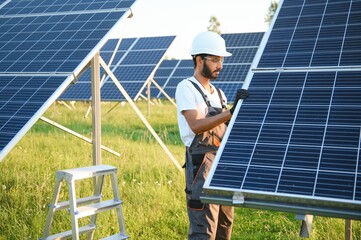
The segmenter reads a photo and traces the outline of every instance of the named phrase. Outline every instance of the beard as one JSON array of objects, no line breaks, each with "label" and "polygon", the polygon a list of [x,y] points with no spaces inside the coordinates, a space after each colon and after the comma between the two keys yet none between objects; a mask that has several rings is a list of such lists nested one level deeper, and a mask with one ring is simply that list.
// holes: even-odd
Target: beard
[{"label": "beard", "polygon": [[[201,73],[203,77],[210,79],[217,79],[217,76],[214,76],[213,73],[210,68],[206,65],[205,60],[203,63],[203,69]],[[218,70],[217,71],[218,73]]]}]

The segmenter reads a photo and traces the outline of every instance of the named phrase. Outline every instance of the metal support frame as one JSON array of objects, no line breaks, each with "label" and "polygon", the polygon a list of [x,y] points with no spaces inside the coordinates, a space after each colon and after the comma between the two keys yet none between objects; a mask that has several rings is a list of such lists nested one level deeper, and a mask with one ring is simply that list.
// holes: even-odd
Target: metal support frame
[{"label": "metal support frame", "polygon": [[98,51],[94,57],[91,61],[91,65],[92,99],[92,118],[93,134],[92,138],[93,146],[93,165],[100,165],[101,163],[101,110],[100,87],[100,66],[99,61],[100,55]]},{"label": "metal support frame", "polygon": [[150,97],[151,93],[150,95],[151,91],[150,93],[151,89],[151,83],[152,82],[148,81],[147,86],[147,104],[148,102],[147,107],[147,117],[151,116],[150,115],[150,106],[151,102],[150,99],[151,95]]},{"label": "metal support frame", "polygon": [[112,80],[122,94],[135,111],[139,117],[143,122],[154,137],[158,142],[169,157],[172,161],[179,171],[182,171],[182,168],[163,142],[160,138],[146,119],[125,90],[113,73],[102,58],[98,54],[99,58],[99,61],[101,65]]},{"label": "metal support frame", "polygon": [[[118,50],[122,39],[120,37],[115,48],[113,52],[109,61],[108,66],[111,66],[112,63]],[[104,83],[106,77],[106,73],[103,73],[103,75],[100,82],[100,89],[101,87]],[[91,106],[92,108],[91,104],[88,108],[87,113],[86,111],[85,117],[87,118],[91,110]],[[92,100],[92,97],[91,98]]]},{"label": "metal support frame", "polygon": [[312,230],[312,227],[313,215],[303,214],[296,214],[296,219],[298,220],[302,220],[302,222],[300,230],[300,237],[309,238]]},{"label": "metal support frame", "polygon": [[176,107],[176,103],[174,101],[163,89],[154,79],[149,80],[154,84],[167,99]]},{"label": "metal support frame", "polygon": [[155,105],[156,104],[148,100],[148,94],[147,97],[141,94],[140,93],[139,98],[145,99],[143,100],[149,101],[147,102],[151,105]]},{"label": "metal support frame", "polygon": [[345,219],[345,240],[352,240],[352,220],[350,219]]},{"label": "metal support frame", "polygon": [[[77,137],[89,143],[92,143],[92,140],[76,132],[49,119],[43,116],[39,119],[60,129]],[[101,149],[102,149],[119,157],[120,157],[120,153],[117,152],[109,148],[102,145],[101,144]]]},{"label": "metal support frame", "polygon": [[146,97],[141,94],[138,96],[140,97],[146,100],[147,100],[148,106],[147,113],[147,117],[151,116],[150,115],[150,105],[154,105],[155,104],[151,102],[151,93],[150,88],[152,83],[156,86],[165,97],[176,107],[176,103],[174,101],[162,88],[152,77],[151,79],[150,79],[146,81],[147,87],[147,95]]},{"label": "metal support frame", "polygon": [[64,101],[58,101],[58,102],[66,107],[70,110],[74,110],[73,106],[74,105],[70,106]]}]

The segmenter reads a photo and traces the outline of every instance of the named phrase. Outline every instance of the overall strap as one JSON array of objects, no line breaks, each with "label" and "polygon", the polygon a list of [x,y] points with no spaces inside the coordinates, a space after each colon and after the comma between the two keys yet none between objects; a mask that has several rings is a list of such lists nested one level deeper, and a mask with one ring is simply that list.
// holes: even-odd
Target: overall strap
[{"label": "overall strap", "polygon": [[202,96],[208,107],[211,107],[210,102],[207,95],[205,94],[204,93],[201,89],[197,84],[190,80],[189,80],[193,85],[200,93]]},{"label": "overall strap", "polygon": [[[208,107],[211,107],[211,105],[207,95],[205,94],[204,93],[198,85],[192,81],[188,79],[198,91],[199,91],[202,96]],[[226,104],[225,106],[225,102],[222,96],[221,92],[219,88],[216,88],[220,101],[221,105],[223,109],[227,109]]]},{"label": "overall strap", "polygon": [[225,101],[222,96],[221,92],[219,88],[216,88],[216,89],[218,93],[219,98],[221,102],[221,105],[223,109],[227,109],[227,107],[225,103]]}]

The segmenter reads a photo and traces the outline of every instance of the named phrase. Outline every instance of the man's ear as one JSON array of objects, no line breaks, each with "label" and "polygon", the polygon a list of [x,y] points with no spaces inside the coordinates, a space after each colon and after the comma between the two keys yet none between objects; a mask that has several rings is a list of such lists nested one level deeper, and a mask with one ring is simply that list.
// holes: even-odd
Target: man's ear
[{"label": "man's ear", "polygon": [[201,63],[203,59],[202,60],[202,56],[199,55],[197,56],[196,57],[197,66],[199,66]]}]

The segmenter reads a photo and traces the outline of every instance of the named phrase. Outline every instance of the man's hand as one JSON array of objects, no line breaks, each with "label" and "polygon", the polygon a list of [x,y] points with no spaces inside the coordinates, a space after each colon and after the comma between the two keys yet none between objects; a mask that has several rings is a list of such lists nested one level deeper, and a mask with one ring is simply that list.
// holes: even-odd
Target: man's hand
[{"label": "man's hand", "polygon": [[233,116],[233,113],[237,104],[240,99],[245,99],[249,94],[247,89],[238,89],[236,95],[235,99],[234,100],[232,108],[231,107],[230,112]]}]

